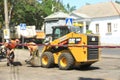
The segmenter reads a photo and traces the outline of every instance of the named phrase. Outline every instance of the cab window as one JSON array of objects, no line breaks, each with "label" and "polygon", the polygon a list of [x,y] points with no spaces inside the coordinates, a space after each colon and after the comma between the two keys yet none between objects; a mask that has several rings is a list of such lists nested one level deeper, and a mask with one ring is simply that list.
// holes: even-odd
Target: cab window
[{"label": "cab window", "polygon": [[67,27],[61,28],[63,27],[58,27],[60,28],[55,28],[54,31],[53,36],[53,40],[61,37],[69,33],[69,31]]}]

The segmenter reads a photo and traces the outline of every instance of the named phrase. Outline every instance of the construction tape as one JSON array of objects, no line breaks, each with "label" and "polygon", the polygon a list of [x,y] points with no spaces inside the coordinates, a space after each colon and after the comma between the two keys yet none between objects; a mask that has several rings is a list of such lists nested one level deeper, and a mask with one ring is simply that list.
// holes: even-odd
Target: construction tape
[{"label": "construction tape", "polygon": [[74,45],[69,44],[71,45],[67,44],[68,45],[58,45],[60,44],[56,45],[46,44],[18,44],[18,46],[29,46],[30,45],[37,46],[35,45],[40,46],[46,46],[57,47],[55,46],[60,47],[81,47],[94,48],[120,48],[120,46],[108,46],[96,45],[76,45],[78,44]]},{"label": "construction tape", "polygon": [[[30,44],[24,43],[22,44],[17,44],[17,46],[27,46],[31,45],[36,46],[46,46],[57,47],[55,46],[60,47],[81,47],[94,48],[120,48],[120,46],[110,46],[96,45],[86,45],[72,44],[62,45],[58,44],[58,45],[44,44]],[[0,45],[3,45],[3,43],[0,43]]]}]

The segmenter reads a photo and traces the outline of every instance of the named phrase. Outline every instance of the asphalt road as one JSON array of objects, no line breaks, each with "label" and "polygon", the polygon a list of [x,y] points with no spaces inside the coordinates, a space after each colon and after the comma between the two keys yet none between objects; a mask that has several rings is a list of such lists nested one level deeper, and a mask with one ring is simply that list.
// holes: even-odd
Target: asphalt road
[{"label": "asphalt road", "polygon": [[[113,54],[115,53],[119,53],[119,49],[104,49],[100,52],[102,52],[101,56],[102,54],[101,60],[98,62],[93,64],[90,68],[86,69],[79,69],[75,68],[72,70],[67,71],[61,70],[56,66],[57,67],[46,69],[48,68],[37,67],[33,67],[27,64],[23,61],[29,57],[29,52],[28,50],[18,49],[16,51],[15,49],[16,56],[15,60],[16,66],[11,66],[7,67],[6,65],[6,61],[5,59],[0,62],[0,80],[120,80],[120,58],[119,54]],[[117,58],[113,56],[117,55]]]},{"label": "asphalt road", "polygon": [[102,48],[101,53],[104,55],[116,55],[120,56],[120,48]]}]

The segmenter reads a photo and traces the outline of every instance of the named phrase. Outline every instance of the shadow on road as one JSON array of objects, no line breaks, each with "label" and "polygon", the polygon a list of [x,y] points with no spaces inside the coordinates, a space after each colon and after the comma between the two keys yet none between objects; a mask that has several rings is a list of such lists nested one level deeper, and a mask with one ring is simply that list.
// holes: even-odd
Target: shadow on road
[{"label": "shadow on road", "polygon": [[29,65],[26,67],[38,68],[42,67],[40,66],[35,66]]},{"label": "shadow on road", "polygon": [[14,62],[13,65],[16,66],[22,66],[21,62],[17,61],[18,62]]},{"label": "shadow on road", "polygon": [[[81,67],[83,68],[79,67],[75,67],[69,70],[69,71],[74,70],[83,71],[87,71],[101,69],[98,67],[90,66],[92,67],[85,68]],[[39,66],[33,66],[30,65],[26,67],[30,67],[37,68],[35,67],[39,68],[39,67],[43,68],[45,67]],[[48,69],[58,68],[59,69],[58,65],[53,66],[55,67],[50,68]],[[68,71],[67,69],[66,71]]]},{"label": "shadow on road", "polygon": [[104,80],[106,79],[94,78],[87,78],[81,77],[77,80]]},{"label": "shadow on road", "polygon": [[101,68],[98,67],[91,66],[86,68],[82,67],[83,68],[79,67],[73,69],[77,70],[84,71],[96,70]]}]

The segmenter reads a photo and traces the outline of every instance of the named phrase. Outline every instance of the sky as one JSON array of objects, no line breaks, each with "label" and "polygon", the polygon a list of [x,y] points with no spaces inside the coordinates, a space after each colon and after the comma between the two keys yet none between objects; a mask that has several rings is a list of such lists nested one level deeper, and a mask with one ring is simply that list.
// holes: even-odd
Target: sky
[{"label": "sky", "polygon": [[[71,6],[76,6],[76,10],[77,9],[85,5],[86,5],[86,3],[94,4],[104,2],[113,1],[117,1],[115,0],[59,0],[64,3],[62,4],[66,5],[68,2],[70,5]],[[120,1],[120,0],[116,0],[119,1]]]}]

